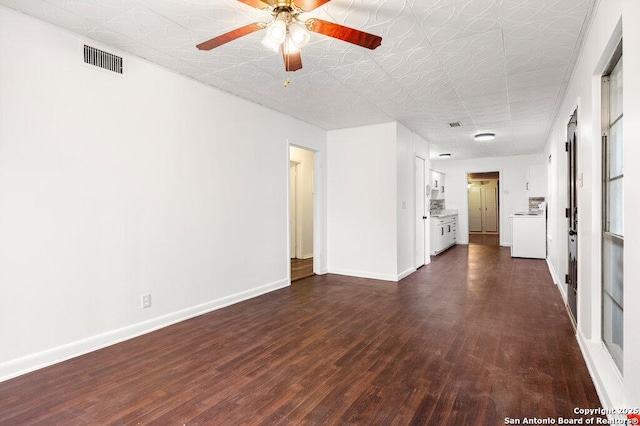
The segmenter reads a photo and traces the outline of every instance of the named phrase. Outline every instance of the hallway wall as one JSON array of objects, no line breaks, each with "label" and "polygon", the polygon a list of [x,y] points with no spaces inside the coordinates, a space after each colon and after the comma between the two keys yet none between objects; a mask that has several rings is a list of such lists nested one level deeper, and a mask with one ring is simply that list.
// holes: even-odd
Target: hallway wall
[{"label": "hallway wall", "polygon": [[397,280],[396,254],[397,250],[396,227],[396,165],[394,160],[396,156],[396,123],[386,123],[377,125],[330,131],[327,135],[328,162],[329,166],[328,175],[328,266],[329,272],[348,275],[388,280]]},{"label": "hallway wall", "polygon": [[[640,183],[640,175],[635,167],[628,167],[640,158],[638,137],[640,114],[637,100],[640,96],[640,56],[637,47],[640,42],[640,34],[637,23],[640,18],[640,6],[635,0],[612,0],[599,2],[569,86],[553,125],[544,153],[545,159],[550,157],[549,186],[549,233],[551,237],[548,260],[554,278],[565,299],[567,291],[564,276],[567,272],[567,220],[564,213],[567,203],[566,185],[567,177],[566,154],[564,148],[568,120],[574,110],[578,108],[578,172],[582,182],[578,190],[578,325],[577,336],[602,400],[607,408],[640,407],[640,365],[637,361],[640,348],[640,327],[635,308],[640,302],[640,286],[638,261],[640,254],[640,229],[635,218],[639,207],[636,189]],[[624,279],[625,283],[624,304],[624,372],[621,376],[601,342],[601,200],[601,110],[600,79],[620,37],[624,37],[624,113],[625,117],[624,140],[624,198],[625,208]]]},{"label": "hallway wall", "polygon": [[328,165],[328,226],[328,272],[370,278],[397,281],[415,271],[415,154],[428,157],[429,143],[397,122],[329,131],[327,137]]}]

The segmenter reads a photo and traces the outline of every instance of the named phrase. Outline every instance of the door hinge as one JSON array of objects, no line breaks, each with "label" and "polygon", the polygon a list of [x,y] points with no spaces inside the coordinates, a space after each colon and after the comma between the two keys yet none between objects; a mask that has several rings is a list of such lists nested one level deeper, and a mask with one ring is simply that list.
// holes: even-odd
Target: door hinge
[{"label": "door hinge", "polygon": [[570,279],[568,274],[565,274],[565,283],[568,284],[570,283]]},{"label": "door hinge", "polygon": [[570,217],[570,210],[571,209],[567,208],[565,210],[565,217],[568,218]]},{"label": "door hinge", "polygon": [[565,142],[565,152],[569,152],[569,142]]}]

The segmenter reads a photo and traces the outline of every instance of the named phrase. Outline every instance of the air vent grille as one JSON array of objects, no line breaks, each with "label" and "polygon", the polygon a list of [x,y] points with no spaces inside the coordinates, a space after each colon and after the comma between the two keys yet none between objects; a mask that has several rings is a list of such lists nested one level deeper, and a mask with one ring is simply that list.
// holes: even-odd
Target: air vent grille
[{"label": "air vent grille", "polygon": [[459,122],[451,122],[453,123],[449,123],[449,126],[453,128],[457,127],[461,127],[463,125]]},{"label": "air vent grille", "polygon": [[84,44],[84,62],[119,74],[123,74],[123,58]]}]

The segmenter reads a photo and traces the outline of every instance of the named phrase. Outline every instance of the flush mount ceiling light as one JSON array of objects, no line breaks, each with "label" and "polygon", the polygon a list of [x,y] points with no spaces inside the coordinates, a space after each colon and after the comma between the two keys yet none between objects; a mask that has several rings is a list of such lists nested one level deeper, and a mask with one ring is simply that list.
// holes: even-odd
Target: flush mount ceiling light
[{"label": "flush mount ceiling light", "polygon": [[486,141],[493,140],[495,137],[495,133],[479,133],[474,136],[474,137],[476,141]]},{"label": "flush mount ceiling light", "polygon": [[451,157],[451,154],[449,153],[443,153],[438,155],[440,156],[438,157]]}]

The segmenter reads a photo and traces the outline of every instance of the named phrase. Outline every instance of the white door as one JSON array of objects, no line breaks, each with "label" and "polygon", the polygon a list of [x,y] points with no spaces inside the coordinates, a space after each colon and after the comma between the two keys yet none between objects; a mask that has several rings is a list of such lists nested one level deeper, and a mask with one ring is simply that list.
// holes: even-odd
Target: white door
[{"label": "white door", "polygon": [[416,156],[415,161],[415,206],[416,210],[415,215],[416,230],[415,247],[416,245],[415,254],[416,254],[415,265],[416,269],[424,265],[427,251],[425,248],[426,238],[426,227],[428,227],[426,209],[426,191],[427,189],[425,179],[425,159]]},{"label": "white door", "polygon": [[469,232],[482,232],[482,204],[481,187],[476,185],[472,184],[468,191],[469,205]]},{"label": "white door", "polygon": [[497,186],[483,187],[484,202],[485,216],[484,214],[485,224],[484,230],[487,232],[498,232],[498,223]]},{"label": "white door", "polygon": [[297,230],[296,226],[297,196],[297,167],[298,163],[291,161],[290,164],[290,179],[289,183],[290,185],[289,192],[290,198],[289,209],[290,241],[290,258],[296,258],[296,252]]}]

